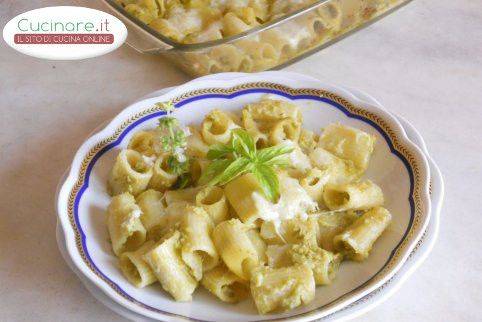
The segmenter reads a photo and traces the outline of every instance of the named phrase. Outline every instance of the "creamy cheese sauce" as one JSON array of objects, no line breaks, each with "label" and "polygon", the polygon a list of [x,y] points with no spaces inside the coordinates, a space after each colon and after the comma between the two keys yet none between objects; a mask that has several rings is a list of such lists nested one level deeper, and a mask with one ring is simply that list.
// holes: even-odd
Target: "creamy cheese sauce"
[{"label": "creamy cheese sauce", "polygon": [[263,195],[257,192],[252,193],[252,197],[260,214],[260,218],[264,220],[273,222],[276,228],[278,229],[282,221],[292,219],[297,217],[306,220],[309,213],[316,211],[318,206],[301,186],[297,180],[293,178],[283,176],[279,178],[280,184],[280,198],[277,203],[273,203],[265,199]]},{"label": "creamy cheese sauce", "polygon": [[289,158],[292,166],[303,171],[310,169],[312,166],[310,160],[308,156],[302,152],[301,148],[291,140],[286,140],[284,144],[285,144],[293,148],[294,150],[289,154]]}]

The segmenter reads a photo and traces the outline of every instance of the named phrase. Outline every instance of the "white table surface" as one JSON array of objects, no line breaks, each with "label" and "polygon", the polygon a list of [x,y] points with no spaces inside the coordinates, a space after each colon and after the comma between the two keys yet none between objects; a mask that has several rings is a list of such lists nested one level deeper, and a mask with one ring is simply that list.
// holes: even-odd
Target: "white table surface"
[{"label": "white table surface", "polygon": [[[377,98],[390,110],[404,117],[414,125],[425,138],[431,154],[442,170],[446,185],[446,196],[439,240],[432,253],[425,263],[393,297],[358,320],[365,321],[472,321],[482,320],[482,210],[482,0],[416,0],[404,8],[364,30],[286,69],[314,76],[325,81],[361,89]],[[121,109],[136,99],[154,90],[183,83],[190,78],[159,57],[139,54],[125,46],[105,56],[77,62],[57,62],[34,59],[15,52],[0,41],[0,321],[121,321],[125,320],[95,300],[65,264],[56,246],[54,199],[56,184],[83,140],[98,124],[112,117]],[[73,1],[1,0],[0,5],[0,26],[19,13],[44,6],[68,4]],[[85,5],[95,6],[96,1],[84,1]]]}]

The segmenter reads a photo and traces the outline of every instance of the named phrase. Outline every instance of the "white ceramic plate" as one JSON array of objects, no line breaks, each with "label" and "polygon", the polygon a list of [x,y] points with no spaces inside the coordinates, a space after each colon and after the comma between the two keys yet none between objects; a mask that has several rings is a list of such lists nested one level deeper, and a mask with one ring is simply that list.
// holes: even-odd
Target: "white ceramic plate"
[{"label": "white ceramic plate", "polygon": [[[429,220],[430,204],[428,196],[429,172],[427,161],[419,149],[407,139],[401,125],[391,115],[376,107],[362,102],[345,90],[324,84],[312,79],[299,76],[287,79],[280,73],[272,73],[267,79],[267,75],[250,75],[222,81],[205,79],[191,82],[175,89],[166,95],[136,103],[122,112],[102,131],[86,141],[75,157],[70,173],[59,194],[58,205],[59,216],[66,239],[68,253],[78,270],[119,304],[148,317],[167,320],[182,320],[186,318],[205,320],[261,320],[271,319],[310,320],[328,315],[349,305],[377,288],[393,276],[403,263],[420,238]],[[262,316],[257,315],[251,303],[247,301],[236,306],[220,304],[204,292],[199,292],[192,303],[175,303],[156,287],[140,290],[135,289],[128,284],[118,270],[108,244],[103,223],[103,213],[109,199],[105,191],[106,174],[118,149],[125,146],[133,131],[154,125],[157,111],[151,108],[155,102],[172,99],[181,106],[176,115],[185,122],[200,121],[206,108],[215,106],[221,108],[239,107],[267,92],[289,99],[294,99],[302,108],[307,126],[316,130],[325,124],[336,121],[356,126],[377,135],[379,142],[367,175],[381,185],[387,196],[387,207],[396,215],[389,231],[383,235],[369,260],[362,264],[349,263],[344,265],[336,282],[328,288],[318,289],[315,301],[310,305],[285,314]]]},{"label": "white ceramic plate", "polygon": [[[431,177],[431,199],[432,207],[430,220],[424,235],[400,270],[391,279],[374,291],[349,306],[330,315],[321,320],[338,321],[352,319],[372,309],[387,299],[399,289],[408,278],[424,261],[431,251],[437,239],[439,230],[440,212],[442,206],[444,191],[444,186],[442,176],[436,164],[429,155],[427,148],[422,138],[412,125],[402,118],[396,117],[402,125],[409,139],[421,148],[429,161]],[[115,302],[84,276],[80,272],[75,266],[67,253],[65,242],[65,238],[60,224],[58,222],[56,232],[57,242],[60,251],[64,259],[69,266],[79,278],[90,293],[98,300],[106,306],[118,314],[128,319],[135,321],[155,321],[146,317],[129,310]],[[382,107],[378,102],[366,94],[354,89],[347,89],[361,100]],[[151,94],[147,97],[154,97],[166,92],[173,88],[167,88]],[[58,190],[67,176],[68,172],[67,170],[59,184]],[[97,132],[105,126],[104,124],[92,133]]]}]

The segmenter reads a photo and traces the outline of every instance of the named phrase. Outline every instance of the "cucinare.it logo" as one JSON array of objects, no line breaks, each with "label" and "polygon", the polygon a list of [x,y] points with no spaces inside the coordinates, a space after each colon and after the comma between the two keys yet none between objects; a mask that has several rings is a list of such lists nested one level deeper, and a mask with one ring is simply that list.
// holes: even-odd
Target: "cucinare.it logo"
[{"label": "cucinare.it logo", "polygon": [[102,55],[117,49],[125,42],[127,35],[127,30],[124,24],[114,16],[98,10],[83,7],[65,6],[41,8],[26,12],[15,17],[6,24],[3,30],[3,38],[10,47],[22,53],[39,58],[59,60],[71,60],[88,58]]}]

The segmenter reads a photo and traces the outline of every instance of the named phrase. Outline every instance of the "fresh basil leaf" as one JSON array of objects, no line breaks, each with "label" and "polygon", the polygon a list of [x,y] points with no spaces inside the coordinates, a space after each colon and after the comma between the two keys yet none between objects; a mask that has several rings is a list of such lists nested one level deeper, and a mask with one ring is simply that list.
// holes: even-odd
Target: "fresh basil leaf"
[{"label": "fresh basil leaf", "polygon": [[294,150],[293,147],[285,144],[281,144],[276,146],[265,148],[258,151],[256,155],[257,157],[258,162],[265,163],[277,157],[290,153]]},{"label": "fresh basil leaf", "polygon": [[234,179],[238,176],[246,172],[249,168],[251,162],[248,158],[242,157],[235,160],[221,173],[212,179],[209,183],[211,185],[217,185],[215,184],[223,185]]},{"label": "fresh basil leaf", "polygon": [[216,144],[212,146],[211,145],[210,149],[207,154],[207,158],[211,160],[219,159],[224,157],[233,152],[233,149],[229,146],[221,144]]},{"label": "fresh basil leaf", "polygon": [[240,155],[250,158],[254,158],[256,151],[256,147],[253,138],[247,133],[249,132],[239,128],[232,131],[232,146],[235,152],[236,152]]},{"label": "fresh basil leaf", "polygon": [[271,202],[276,203],[279,197],[279,183],[277,175],[272,167],[262,164],[258,164],[254,167],[253,172],[257,179],[262,189],[264,194]]},{"label": "fresh basil leaf", "polygon": [[206,169],[202,174],[199,180],[199,184],[203,185],[209,183],[214,177],[218,176],[224,172],[233,161],[234,160],[228,159],[218,159],[220,160],[215,160],[211,163],[210,163]]},{"label": "fresh basil leaf", "polygon": [[291,162],[288,156],[289,155],[282,155],[278,156],[269,160],[269,161],[262,163],[265,165],[271,166],[272,167],[285,168],[290,166],[291,164]]}]

